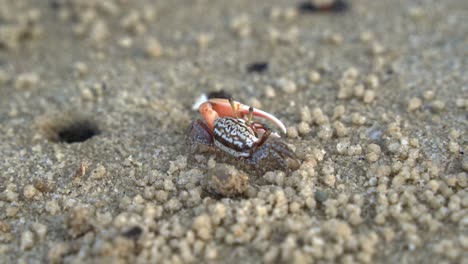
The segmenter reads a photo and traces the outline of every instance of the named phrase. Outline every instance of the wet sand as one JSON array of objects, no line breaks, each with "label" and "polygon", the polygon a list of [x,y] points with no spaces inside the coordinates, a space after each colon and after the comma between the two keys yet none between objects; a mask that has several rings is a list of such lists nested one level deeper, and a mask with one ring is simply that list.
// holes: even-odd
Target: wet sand
[{"label": "wet sand", "polygon": [[[468,263],[468,195],[467,191],[468,41],[468,3],[464,0],[432,1],[351,1],[348,7],[318,11],[300,1],[180,1],[72,0],[68,1],[0,0],[0,191],[0,263],[422,263]],[[220,151],[201,147],[192,152],[184,137],[191,121],[202,117],[191,107],[200,95],[223,90],[237,100],[274,114],[288,126],[281,140],[297,153],[300,162],[289,161],[289,169],[277,168],[275,159],[263,162],[260,171]]]}]

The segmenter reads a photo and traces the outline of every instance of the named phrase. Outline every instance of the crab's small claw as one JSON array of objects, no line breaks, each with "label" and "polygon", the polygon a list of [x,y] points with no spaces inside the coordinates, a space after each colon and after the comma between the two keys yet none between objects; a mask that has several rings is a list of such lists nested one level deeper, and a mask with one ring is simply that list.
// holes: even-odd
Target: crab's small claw
[{"label": "crab's small claw", "polygon": [[[249,115],[249,111],[250,107],[239,102],[226,99],[214,98],[206,101],[211,104],[211,108],[220,116],[224,116],[238,118],[243,118]],[[253,113],[252,111],[253,116],[254,116],[266,119],[272,122],[281,129],[282,133],[286,133],[286,128],[284,124],[277,118],[271,114],[261,110],[253,108]]]},{"label": "crab's small claw", "polygon": [[199,111],[204,118],[208,126],[212,131],[213,129],[215,120],[220,117],[219,113],[214,109],[213,108],[213,104],[208,101],[207,101],[200,105],[199,110]]}]

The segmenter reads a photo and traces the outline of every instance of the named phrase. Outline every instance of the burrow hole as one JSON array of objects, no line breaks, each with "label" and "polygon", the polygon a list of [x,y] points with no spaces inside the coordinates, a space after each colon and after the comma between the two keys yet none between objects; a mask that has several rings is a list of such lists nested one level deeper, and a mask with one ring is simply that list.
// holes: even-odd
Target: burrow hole
[{"label": "burrow hole", "polygon": [[64,115],[46,118],[44,118],[39,121],[39,125],[44,135],[49,141],[57,143],[76,143],[83,142],[101,133],[99,128],[95,121],[90,118],[86,116],[80,116],[73,114],[64,114]]}]

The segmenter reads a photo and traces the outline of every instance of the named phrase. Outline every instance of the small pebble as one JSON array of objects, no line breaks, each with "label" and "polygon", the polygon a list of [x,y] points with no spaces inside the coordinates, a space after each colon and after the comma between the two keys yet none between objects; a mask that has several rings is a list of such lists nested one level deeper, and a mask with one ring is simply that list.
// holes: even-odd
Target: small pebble
[{"label": "small pebble", "polygon": [[81,95],[83,99],[89,101],[93,101],[95,99],[95,95],[92,90],[88,87],[83,86],[81,89]]},{"label": "small pebble", "polygon": [[374,38],[374,34],[372,32],[368,31],[364,31],[362,32],[361,32],[360,36],[360,40],[364,43],[368,43],[375,40]]},{"label": "small pebble", "polygon": [[339,154],[343,154],[347,153],[348,147],[349,149],[350,143],[347,141],[341,141],[336,144],[336,149]]},{"label": "small pebble", "polygon": [[311,124],[313,119],[310,111],[308,106],[306,106],[301,109],[301,121],[307,123],[307,124]]},{"label": "small pebble", "polygon": [[348,148],[348,155],[351,156],[360,155],[362,152],[362,147],[359,145],[353,145]]},{"label": "small pebble", "polygon": [[328,123],[329,122],[328,117],[324,114],[320,108],[314,108],[312,111],[312,116],[315,124],[316,123],[318,125],[323,125]]},{"label": "small pebble", "polygon": [[324,184],[330,187],[333,187],[335,185],[336,179],[335,175],[331,174],[327,174],[323,176],[322,180]]},{"label": "small pebble", "polygon": [[449,151],[453,153],[454,154],[459,154],[460,150],[460,146],[457,142],[451,141],[450,141],[448,145],[449,149]]},{"label": "small pebble", "polygon": [[318,137],[323,140],[327,140],[331,138],[333,134],[333,130],[330,125],[326,124],[328,125],[324,125],[320,126],[320,128],[317,134]]},{"label": "small pebble", "polygon": [[49,200],[51,201],[47,201],[45,206],[45,210],[51,214],[54,215],[58,214],[61,210],[61,209],[57,201],[55,200]]},{"label": "small pebble", "polygon": [[124,29],[132,33],[139,34],[146,32],[146,27],[144,23],[143,19],[141,15],[138,11],[134,10],[132,10],[121,19],[120,24]]},{"label": "small pebble", "polygon": [[238,16],[233,18],[230,23],[230,27],[233,32],[238,36],[243,38],[249,36],[251,32],[251,23],[249,18],[246,14],[242,14]]},{"label": "small pebble", "polygon": [[334,108],[333,118],[332,116],[333,119],[338,119],[342,117],[345,113],[345,109],[344,105],[339,105]]},{"label": "small pebble", "polygon": [[468,109],[468,99],[458,98],[457,98],[455,102],[455,105],[459,108],[463,108]]},{"label": "small pebble", "polygon": [[40,80],[39,74],[32,72],[29,73],[23,73],[18,75],[15,81],[15,88],[18,90],[24,90],[34,88],[39,84]]},{"label": "small pebble", "polygon": [[81,77],[87,74],[89,70],[87,64],[83,63],[85,62],[77,61],[79,62],[75,62],[73,66],[75,76],[80,77]]},{"label": "small pebble", "polygon": [[379,87],[379,80],[378,76],[374,74],[371,74],[367,76],[366,83],[367,84],[369,88],[375,89]]},{"label": "small pebble", "polygon": [[[465,155],[463,158],[462,165],[462,169],[466,172],[468,172],[468,156]],[[464,180],[460,182],[464,182],[465,184],[462,185],[466,185],[466,178],[464,176],[463,178]]]},{"label": "small pebble", "polygon": [[276,95],[275,89],[272,87],[268,85],[268,86],[265,87],[265,89],[264,93],[267,98],[274,98]]},{"label": "small pebble", "polygon": [[456,129],[452,129],[449,134],[449,136],[453,139],[458,139],[460,136],[460,131]]},{"label": "small pebble", "polygon": [[420,108],[422,104],[422,100],[419,98],[415,97],[411,99],[410,99],[408,103],[408,108],[407,106],[408,111],[414,111]]},{"label": "small pebble", "polygon": [[133,44],[133,39],[131,37],[125,36],[127,37],[123,37],[118,40],[118,45],[123,48],[130,48]]},{"label": "small pebble", "polygon": [[11,225],[5,222],[0,221],[0,232],[4,233],[8,233],[10,232],[12,228]]},{"label": "small pebble", "polygon": [[442,101],[438,100],[434,100],[431,105],[431,110],[436,113],[438,113],[442,112],[445,108],[445,103]]},{"label": "small pebble", "polygon": [[310,71],[308,75],[309,79],[312,83],[316,84],[320,83],[321,79],[321,74],[319,72],[315,71]]},{"label": "small pebble", "polygon": [[204,253],[205,258],[209,260],[213,260],[217,258],[218,256],[218,250],[215,245],[208,244],[205,248],[205,255]]},{"label": "small pebble", "polygon": [[[351,85],[353,84],[347,84],[344,82],[340,82],[340,87],[338,91],[337,98],[340,99],[348,99],[353,96],[354,91],[353,87]],[[354,81],[353,82],[354,84]]]},{"label": "small pebble", "polygon": [[145,52],[148,57],[155,58],[157,58],[161,56],[162,54],[162,48],[158,40],[153,38],[150,38],[146,41]]},{"label": "small pebble", "polygon": [[305,136],[309,134],[311,130],[311,129],[308,123],[304,122],[301,122],[298,126],[298,131],[301,136]]},{"label": "small pebble", "polygon": [[52,244],[49,249],[47,255],[48,260],[52,262],[50,263],[60,263],[62,262],[62,258],[69,250],[69,246],[65,242],[62,242],[58,243],[50,243]]},{"label": "small pebble", "polygon": [[38,194],[38,190],[32,185],[28,184],[30,185],[26,185],[23,190],[23,194],[27,199],[31,199]]},{"label": "small pebble", "polygon": [[5,213],[6,211],[6,216],[9,217],[13,218],[17,216],[20,211],[20,208],[18,206],[12,205],[14,206],[10,206],[6,208]]},{"label": "small pebble", "polygon": [[40,240],[44,240],[46,236],[47,232],[47,226],[45,224],[39,223],[34,223],[32,226],[33,230],[39,239]]},{"label": "small pebble", "polygon": [[212,226],[210,216],[206,214],[202,214],[194,218],[194,220],[192,226],[192,228],[198,236],[199,237],[203,240],[207,241],[211,239],[212,235]]},{"label": "small pebble", "polygon": [[326,40],[330,43],[336,45],[341,45],[343,43],[344,39],[342,35],[338,33],[333,33],[326,36]]},{"label": "small pebble", "polygon": [[366,120],[366,117],[361,115],[358,113],[352,113],[351,116],[351,120],[353,124],[357,125],[361,125],[365,124]]},{"label": "small pebble", "polygon": [[367,152],[366,157],[367,161],[371,162],[375,162],[378,160],[379,160],[381,152],[380,146],[376,144],[369,144],[367,147]]},{"label": "small pebble", "polygon": [[365,89],[364,85],[363,84],[359,84],[354,87],[354,96],[358,97],[359,98],[363,97]]},{"label": "small pebble", "polygon": [[408,15],[412,18],[414,19],[418,19],[424,16],[425,15],[425,11],[422,7],[416,6],[415,7],[411,7],[408,11]]},{"label": "small pebble", "polygon": [[213,40],[214,39],[214,35],[211,33],[199,33],[196,38],[197,44],[200,49],[206,49]]},{"label": "small pebble", "polygon": [[[9,202],[14,202],[18,200],[19,194],[15,191],[16,189],[16,185],[14,188],[8,188],[0,194],[0,200],[1,200]],[[11,186],[13,187],[15,185]]]},{"label": "small pebble", "polygon": [[90,175],[90,179],[99,179],[103,178],[106,174],[106,169],[103,165],[99,164],[95,169],[91,171]]},{"label": "small pebble", "polygon": [[375,97],[375,92],[372,90],[367,90],[364,92],[363,101],[368,104],[374,101]]},{"label": "small pebble", "polygon": [[343,72],[343,75],[342,75],[344,79],[356,79],[359,75],[360,73],[358,69],[354,67],[351,67],[347,69]]},{"label": "small pebble", "polygon": [[384,53],[385,52],[385,48],[382,44],[378,42],[374,42],[373,44],[372,42],[372,46],[371,51],[373,55],[380,55]]},{"label": "small pebble", "polygon": [[286,21],[290,21],[296,18],[297,14],[297,10],[295,8],[289,7],[284,10],[284,18]]},{"label": "small pebble", "polygon": [[97,44],[102,44],[110,35],[110,31],[105,21],[101,20],[97,20],[97,21],[93,23],[92,27],[89,33],[89,38],[94,42]]},{"label": "small pebble", "polygon": [[298,138],[299,134],[298,129],[295,127],[288,127],[287,130],[287,134],[288,138],[290,138],[295,139],[293,138]]},{"label": "small pebble", "polygon": [[424,99],[429,101],[433,99],[435,95],[434,91],[430,90],[426,90],[428,91],[425,91],[423,95]]},{"label": "small pebble", "polygon": [[240,195],[246,192],[249,186],[249,176],[242,171],[237,170],[234,166],[221,164],[218,165],[209,171],[209,177],[207,177],[207,189],[220,195],[225,196],[233,196]]},{"label": "small pebble", "polygon": [[291,94],[296,92],[297,88],[296,83],[295,83],[292,81],[284,78],[280,78],[276,83],[277,87],[287,94]]},{"label": "small pebble", "polygon": [[21,233],[20,244],[20,246],[23,251],[32,249],[35,243],[34,239],[34,235],[31,231],[27,230]]},{"label": "small pebble", "polygon": [[336,121],[333,123],[334,129],[335,127],[336,136],[339,137],[345,137],[348,133],[349,129],[342,123],[340,121]]},{"label": "small pebble", "polygon": [[316,201],[320,203],[324,203],[328,198],[328,192],[323,190],[319,190],[317,191],[316,191],[314,196]]}]

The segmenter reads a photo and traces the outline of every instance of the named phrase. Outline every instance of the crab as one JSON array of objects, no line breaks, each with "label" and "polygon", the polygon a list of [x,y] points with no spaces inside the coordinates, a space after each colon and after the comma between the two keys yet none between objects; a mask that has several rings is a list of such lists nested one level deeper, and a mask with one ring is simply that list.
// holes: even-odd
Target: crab
[{"label": "crab", "polygon": [[205,121],[199,119],[191,122],[187,135],[188,140],[194,148],[199,145],[204,145],[218,149],[234,157],[238,158],[255,167],[258,170],[261,161],[271,156],[279,162],[282,168],[287,168],[286,158],[297,159],[295,154],[286,144],[279,140],[280,136],[263,123],[253,121],[253,117],[259,117],[270,121],[281,129],[284,134],[286,131],[286,127],[278,118],[268,113],[229,99],[212,98],[200,105],[199,110]]}]

